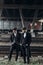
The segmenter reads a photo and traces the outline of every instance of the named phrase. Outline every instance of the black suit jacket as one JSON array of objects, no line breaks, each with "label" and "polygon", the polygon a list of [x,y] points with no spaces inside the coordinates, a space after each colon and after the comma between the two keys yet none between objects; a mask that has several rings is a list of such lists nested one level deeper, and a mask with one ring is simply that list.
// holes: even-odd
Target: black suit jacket
[{"label": "black suit jacket", "polygon": [[27,45],[25,44],[30,45],[31,41],[31,33],[27,32],[26,33],[26,37],[24,39],[24,33],[23,33],[21,38],[22,42],[22,45]]},{"label": "black suit jacket", "polygon": [[20,42],[21,37],[20,39],[21,36],[19,32],[18,31],[16,37],[15,38],[14,33],[13,32],[10,39],[12,43],[14,41],[14,37],[15,39],[15,43],[17,44],[21,43]]}]

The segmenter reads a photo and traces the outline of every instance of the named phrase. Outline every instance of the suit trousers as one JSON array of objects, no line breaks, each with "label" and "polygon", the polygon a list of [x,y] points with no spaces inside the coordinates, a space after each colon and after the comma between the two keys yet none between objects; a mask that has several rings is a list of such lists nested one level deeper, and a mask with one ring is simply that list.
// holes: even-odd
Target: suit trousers
[{"label": "suit trousers", "polygon": [[[9,60],[10,62],[12,55],[12,54],[15,49],[16,53],[16,56],[15,61],[17,61],[19,55],[19,51],[21,51],[21,46],[15,43],[15,44],[12,45],[10,49]],[[21,54],[22,56],[22,51]]]},{"label": "suit trousers", "polygon": [[12,55],[13,51],[16,50],[17,44],[15,43],[16,44],[12,44],[12,47],[11,45],[9,56],[8,57],[10,62]]},{"label": "suit trousers", "polygon": [[[22,52],[24,61],[25,64],[26,62],[29,63],[30,51],[29,46],[22,46],[23,50]],[[27,57],[27,62],[26,60]]]}]

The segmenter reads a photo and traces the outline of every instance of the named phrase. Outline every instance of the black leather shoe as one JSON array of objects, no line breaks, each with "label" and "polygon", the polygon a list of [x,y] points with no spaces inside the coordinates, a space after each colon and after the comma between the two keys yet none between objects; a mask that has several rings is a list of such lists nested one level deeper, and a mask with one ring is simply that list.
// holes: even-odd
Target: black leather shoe
[{"label": "black leather shoe", "polygon": [[26,63],[26,61],[23,62]]},{"label": "black leather shoe", "polygon": [[30,61],[27,61],[27,63],[28,65]]},{"label": "black leather shoe", "polygon": [[29,64],[29,62],[26,63]]}]

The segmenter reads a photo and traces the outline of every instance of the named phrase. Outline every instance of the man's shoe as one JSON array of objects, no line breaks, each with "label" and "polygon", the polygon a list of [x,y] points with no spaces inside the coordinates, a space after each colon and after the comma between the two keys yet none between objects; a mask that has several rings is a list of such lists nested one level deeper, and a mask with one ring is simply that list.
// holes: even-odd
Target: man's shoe
[{"label": "man's shoe", "polygon": [[26,62],[27,61],[24,61],[24,65]]}]

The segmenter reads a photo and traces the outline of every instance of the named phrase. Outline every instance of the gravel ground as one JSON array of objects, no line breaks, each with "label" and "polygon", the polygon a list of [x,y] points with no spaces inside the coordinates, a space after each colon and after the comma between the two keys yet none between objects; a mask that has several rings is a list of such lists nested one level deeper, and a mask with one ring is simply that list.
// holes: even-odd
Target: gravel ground
[{"label": "gravel ground", "polygon": [[8,62],[8,58],[6,57],[2,58],[4,57],[0,57],[0,65],[43,65],[43,57],[39,56],[37,57],[31,57],[30,59],[30,63],[28,64],[24,64],[23,59],[19,57],[17,61],[17,63],[14,58],[15,57],[12,58],[10,62]]}]

